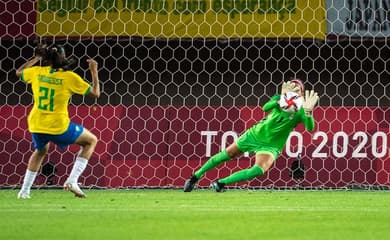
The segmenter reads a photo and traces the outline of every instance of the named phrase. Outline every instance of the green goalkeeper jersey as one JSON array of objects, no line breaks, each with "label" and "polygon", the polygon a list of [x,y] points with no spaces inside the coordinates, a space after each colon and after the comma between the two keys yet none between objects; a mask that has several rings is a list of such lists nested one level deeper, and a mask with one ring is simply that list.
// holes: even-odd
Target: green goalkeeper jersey
[{"label": "green goalkeeper jersey", "polygon": [[245,134],[249,134],[253,136],[250,138],[257,142],[257,144],[264,146],[271,146],[278,149],[281,152],[284,147],[290,133],[299,123],[303,123],[308,131],[312,131],[315,125],[313,116],[307,117],[305,114],[303,108],[292,114],[286,112],[281,109],[278,103],[281,95],[274,95],[263,107],[263,112],[269,112],[264,118],[249,129]]}]

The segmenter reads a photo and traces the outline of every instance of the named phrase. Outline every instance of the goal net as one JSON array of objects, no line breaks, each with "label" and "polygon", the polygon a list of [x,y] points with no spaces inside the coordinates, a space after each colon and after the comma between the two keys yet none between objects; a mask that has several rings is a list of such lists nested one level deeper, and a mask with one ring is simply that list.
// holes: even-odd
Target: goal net
[{"label": "goal net", "polygon": [[[389,129],[390,115],[389,86],[390,81],[389,46],[390,25],[388,1],[284,0],[146,0],[59,0],[17,1],[5,0],[0,3],[1,18],[0,25],[0,77],[0,187],[13,187],[21,185],[28,160],[33,151],[31,135],[27,130],[27,116],[32,104],[31,88],[15,76],[15,69],[32,57],[36,40],[64,44],[67,54],[77,58],[79,65],[73,70],[89,82],[90,77],[86,60],[91,57],[97,60],[102,91],[101,97],[96,101],[87,97],[73,96],[69,108],[71,120],[80,123],[98,136],[99,144],[80,180],[84,186],[108,188],[157,187],[181,187],[186,179],[211,156],[230,144],[244,131],[266,115],[260,107],[279,92],[282,82],[292,77],[304,80],[306,88],[318,91],[320,96],[319,105],[315,110],[316,128],[314,132],[306,132],[301,125],[292,132],[284,150],[271,169],[264,175],[248,182],[239,183],[234,187],[273,188],[288,188],[298,186],[312,188],[343,188],[351,186],[390,186]],[[71,146],[64,151],[51,144],[35,186],[61,186],[69,173],[78,150],[78,146]],[[245,154],[208,172],[199,183],[200,187],[206,187],[214,180],[254,164],[253,155]],[[303,178],[294,178],[294,166],[304,166]],[[301,164],[293,164],[301,153]]]}]

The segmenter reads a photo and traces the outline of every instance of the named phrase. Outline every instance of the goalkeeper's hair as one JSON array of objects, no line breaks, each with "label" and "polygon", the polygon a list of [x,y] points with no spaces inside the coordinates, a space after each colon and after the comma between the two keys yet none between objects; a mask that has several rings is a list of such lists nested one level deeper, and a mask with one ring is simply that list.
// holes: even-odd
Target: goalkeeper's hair
[{"label": "goalkeeper's hair", "polygon": [[65,70],[71,70],[72,66],[76,64],[77,60],[74,58],[65,58],[65,49],[62,45],[58,44],[54,44],[54,45],[50,47],[46,47],[46,45],[41,45],[40,43],[35,49],[35,55],[41,56],[43,61],[43,65],[50,66],[51,66],[55,69],[57,69],[61,68]]},{"label": "goalkeeper's hair", "polygon": [[290,79],[291,82],[298,85],[300,88],[302,95],[304,92],[305,88],[303,82],[299,79],[294,78]]}]

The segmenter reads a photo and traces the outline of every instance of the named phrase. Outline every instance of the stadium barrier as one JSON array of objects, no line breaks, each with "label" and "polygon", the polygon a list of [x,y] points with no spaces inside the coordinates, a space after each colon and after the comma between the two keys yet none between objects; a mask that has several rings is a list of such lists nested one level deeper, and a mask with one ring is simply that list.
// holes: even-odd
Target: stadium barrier
[{"label": "stadium barrier", "polygon": [[[264,115],[260,107],[216,107],[132,106],[72,106],[69,111],[73,121],[81,123],[99,137],[99,142],[82,179],[84,185],[114,188],[149,187],[181,187],[186,179],[211,155],[216,153],[239,136],[242,131],[261,119]],[[291,134],[285,150],[268,173],[261,177],[250,182],[250,187],[293,187],[296,183],[289,175],[290,164],[302,152],[302,161],[306,167],[306,175],[302,183],[304,187],[342,188],[351,184],[370,185],[388,185],[390,170],[388,129],[385,123],[389,121],[390,109],[370,107],[318,107],[314,113],[317,120],[316,131],[306,132],[302,124]],[[30,107],[20,106],[0,106],[1,116],[10,116],[2,121],[1,148],[5,150],[0,153],[2,172],[0,176],[0,185],[5,186],[17,185],[21,182],[29,155],[32,151],[31,137],[26,128],[26,116]],[[72,145],[69,152],[57,149],[49,154],[48,159],[56,168],[56,181],[52,184],[59,184],[65,180],[78,149]],[[205,179],[200,182],[200,186],[207,186],[212,180],[253,164],[253,157],[247,154],[235,160],[230,161],[221,167],[207,173]],[[45,177],[41,176],[40,184],[45,184]]]}]

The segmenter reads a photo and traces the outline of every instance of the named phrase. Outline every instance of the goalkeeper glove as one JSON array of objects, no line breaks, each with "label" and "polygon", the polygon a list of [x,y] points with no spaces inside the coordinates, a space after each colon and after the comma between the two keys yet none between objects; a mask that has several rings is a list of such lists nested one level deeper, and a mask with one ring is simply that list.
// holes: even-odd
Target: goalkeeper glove
[{"label": "goalkeeper glove", "polygon": [[299,94],[300,90],[300,86],[290,81],[286,81],[288,82],[283,82],[282,87],[281,95],[283,95],[288,92],[294,92]]},{"label": "goalkeeper glove", "polygon": [[317,92],[316,92],[313,90],[306,90],[305,93],[304,101],[303,102],[303,106],[302,106],[304,110],[306,116],[310,117],[311,115],[312,117],[312,112],[315,105],[316,105],[319,98]]}]

